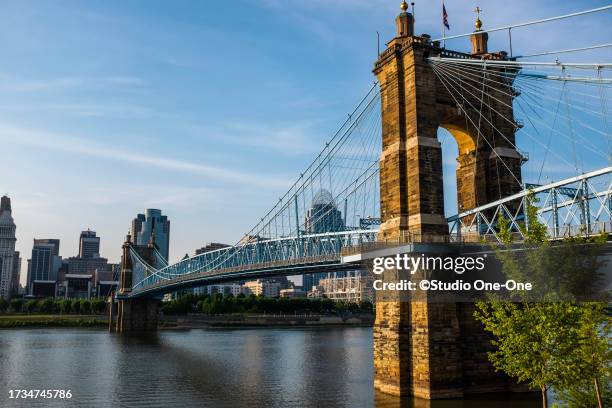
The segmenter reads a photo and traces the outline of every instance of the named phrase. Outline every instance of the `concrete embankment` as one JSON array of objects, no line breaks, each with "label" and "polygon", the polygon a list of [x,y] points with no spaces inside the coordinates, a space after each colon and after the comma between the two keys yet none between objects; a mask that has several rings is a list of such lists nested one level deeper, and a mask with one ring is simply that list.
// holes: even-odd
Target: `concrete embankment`
[{"label": "concrete embankment", "polygon": [[363,315],[346,317],[336,316],[302,315],[216,315],[194,314],[188,314],[186,315],[169,315],[163,316],[160,320],[160,327],[175,328],[196,328],[219,327],[259,327],[306,326],[310,327],[323,326],[372,326],[374,321],[374,315]]}]

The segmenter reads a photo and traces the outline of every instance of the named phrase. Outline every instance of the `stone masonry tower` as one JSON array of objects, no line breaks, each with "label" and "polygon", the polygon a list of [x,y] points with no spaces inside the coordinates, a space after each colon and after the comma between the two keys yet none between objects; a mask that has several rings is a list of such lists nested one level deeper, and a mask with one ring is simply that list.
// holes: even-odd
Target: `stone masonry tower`
[{"label": "stone masonry tower", "polygon": [[[489,110],[483,110],[481,101],[466,91],[462,96],[450,94],[454,91],[438,77],[430,57],[450,57],[458,59],[504,60],[507,53],[487,53],[487,33],[480,33],[480,19],[472,39],[472,54],[444,50],[427,35],[415,36],[413,16],[404,0],[396,21],[397,33],[375,63],[374,72],[380,83],[382,114],[382,154],[380,160],[381,227],[379,233],[379,241],[444,242],[449,232],[444,213],[444,202],[441,145],[437,139],[438,128],[443,127],[451,133],[458,144],[457,177],[459,210],[464,211],[521,191],[521,156],[515,148],[515,133],[517,129],[512,110],[513,92],[510,72],[506,69],[489,67],[486,71],[475,64],[470,72],[481,69],[482,73],[465,77],[474,78],[474,86],[483,87],[481,78],[490,79],[484,91]],[[486,359],[486,339],[478,333],[483,331],[471,316],[473,306],[466,304],[435,304],[423,302],[405,302],[385,296],[377,299],[374,345],[375,387],[383,392],[399,395],[412,395],[427,399],[457,397],[472,392],[486,392],[504,390],[506,380],[494,375]]]},{"label": "stone masonry tower", "polygon": [[128,235],[125,242],[122,247],[120,286],[117,295],[118,300],[117,305],[116,318],[114,315],[114,306],[112,302],[109,309],[110,313],[109,331],[115,331],[119,333],[126,333],[152,331],[157,330],[158,318],[159,300],[155,298],[130,298],[134,277],[134,264],[131,253],[131,249],[135,250],[142,259],[150,265],[155,265],[155,259],[153,255],[153,251],[155,247],[155,235],[153,234],[151,240],[148,245],[144,246],[135,245],[132,241],[132,237]]}]

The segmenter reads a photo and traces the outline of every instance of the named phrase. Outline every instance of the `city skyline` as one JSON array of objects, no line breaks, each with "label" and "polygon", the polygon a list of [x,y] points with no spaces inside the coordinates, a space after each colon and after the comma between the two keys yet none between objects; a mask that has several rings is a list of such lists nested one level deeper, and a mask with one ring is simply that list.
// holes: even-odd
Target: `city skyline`
[{"label": "city skyline", "polygon": [[[162,208],[172,221],[171,262],[209,242],[236,243],[257,219],[278,199],[308,163],[373,81],[370,71],[376,55],[376,30],[380,31],[382,48],[393,33],[388,17],[397,13],[399,1],[280,2],[269,0],[227,4],[194,4],[184,9],[153,1],[147,11],[131,3],[83,6],[69,1],[61,5],[9,2],[0,20],[0,40],[7,60],[0,72],[0,120],[0,139],[7,158],[0,163],[0,189],[13,199],[13,216],[17,225],[17,251],[29,255],[34,238],[59,238],[62,242],[62,256],[78,254],[78,234],[89,227],[102,237],[100,253],[117,263],[129,221],[145,208]],[[598,36],[611,31],[600,16],[555,25],[553,30],[576,30],[580,36],[555,36],[547,26],[514,33],[514,48],[522,53],[582,46],[593,42],[586,35]],[[501,6],[482,1],[484,28],[488,28],[603,5],[599,0],[579,5],[526,1]],[[459,1],[447,5],[452,35],[472,31],[475,1]],[[416,31],[440,35],[440,7],[416,3]],[[508,49],[505,34],[491,35],[491,49]],[[545,44],[531,44],[529,37],[547,30]],[[215,80],[215,73],[221,71],[237,80],[222,84]],[[469,49],[465,38],[448,44],[457,50]],[[454,189],[453,175],[445,173],[446,188]],[[371,48],[354,47],[354,43],[371,44]],[[26,274],[26,262],[22,263],[21,281]],[[595,54],[580,54],[582,61]],[[446,210],[452,214],[451,201]]]}]

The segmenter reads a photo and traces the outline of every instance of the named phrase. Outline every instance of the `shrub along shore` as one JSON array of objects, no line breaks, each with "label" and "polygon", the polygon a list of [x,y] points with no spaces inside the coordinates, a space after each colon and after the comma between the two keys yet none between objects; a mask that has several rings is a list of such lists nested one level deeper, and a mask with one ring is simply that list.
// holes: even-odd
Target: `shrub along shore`
[{"label": "shrub along shore", "polygon": [[[264,314],[275,315],[309,315],[350,317],[354,316],[373,315],[373,305],[369,302],[356,303],[326,299],[288,298],[267,298],[262,296],[226,295],[219,294],[198,296],[188,294],[166,302],[162,302],[160,310],[164,315],[183,315],[195,313],[205,315],[251,316]],[[104,327],[108,325],[105,300],[98,298],[88,299],[14,299],[9,302],[0,299],[0,328],[39,327]],[[164,326],[164,318],[159,322]]]},{"label": "shrub along shore", "polygon": [[0,328],[37,327],[104,327],[108,325],[107,315],[105,315],[106,305],[103,299],[55,299],[48,298],[27,300],[19,299],[14,299],[9,302],[0,299]]}]

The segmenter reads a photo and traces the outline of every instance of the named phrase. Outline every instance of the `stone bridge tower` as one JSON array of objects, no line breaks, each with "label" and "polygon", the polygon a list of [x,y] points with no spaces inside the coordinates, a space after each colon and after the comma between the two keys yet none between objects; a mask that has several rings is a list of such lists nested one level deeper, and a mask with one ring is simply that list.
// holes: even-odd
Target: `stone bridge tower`
[{"label": "stone bridge tower", "polygon": [[132,237],[128,235],[125,242],[122,247],[121,266],[119,288],[117,294],[116,319],[114,315],[114,301],[113,299],[109,309],[110,313],[109,330],[124,333],[152,331],[157,330],[158,318],[159,300],[154,298],[130,298],[133,284],[134,267],[134,263],[132,259],[131,250],[136,251],[141,258],[150,265],[155,265],[155,258],[153,254],[155,247],[155,237],[153,233],[151,241],[147,246],[141,246],[135,245],[132,241]]},{"label": "stone bridge tower", "polygon": [[[514,118],[512,109],[513,89],[507,75],[489,68],[486,74],[495,78],[487,84],[500,83],[499,88],[487,86],[487,104],[498,113],[474,108],[482,106],[478,99],[465,93],[467,101],[460,96],[451,94],[448,85],[439,79],[429,58],[438,56],[468,59],[504,60],[507,53],[487,53],[487,33],[480,32],[480,19],[476,24],[477,29],[471,37],[472,54],[444,50],[427,35],[414,36],[414,18],[404,0],[401,12],[396,19],[397,33],[375,63],[374,72],[380,83],[382,114],[382,154],[380,160],[381,222],[379,241],[444,242],[449,232],[444,213],[444,203],[441,144],[437,139],[438,128],[443,127],[451,133],[458,144],[457,177],[459,210],[464,211],[521,191],[521,154],[514,148],[516,125],[500,117]],[[437,304],[421,302],[404,302],[387,298],[377,300],[374,334],[375,388],[396,395],[412,395],[428,399],[458,397],[470,392],[497,391],[506,387],[505,380],[493,374],[482,348],[477,357],[469,356],[468,337],[474,336],[477,348],[482,330],[471,316],[473,306],[466,304]]]}]

